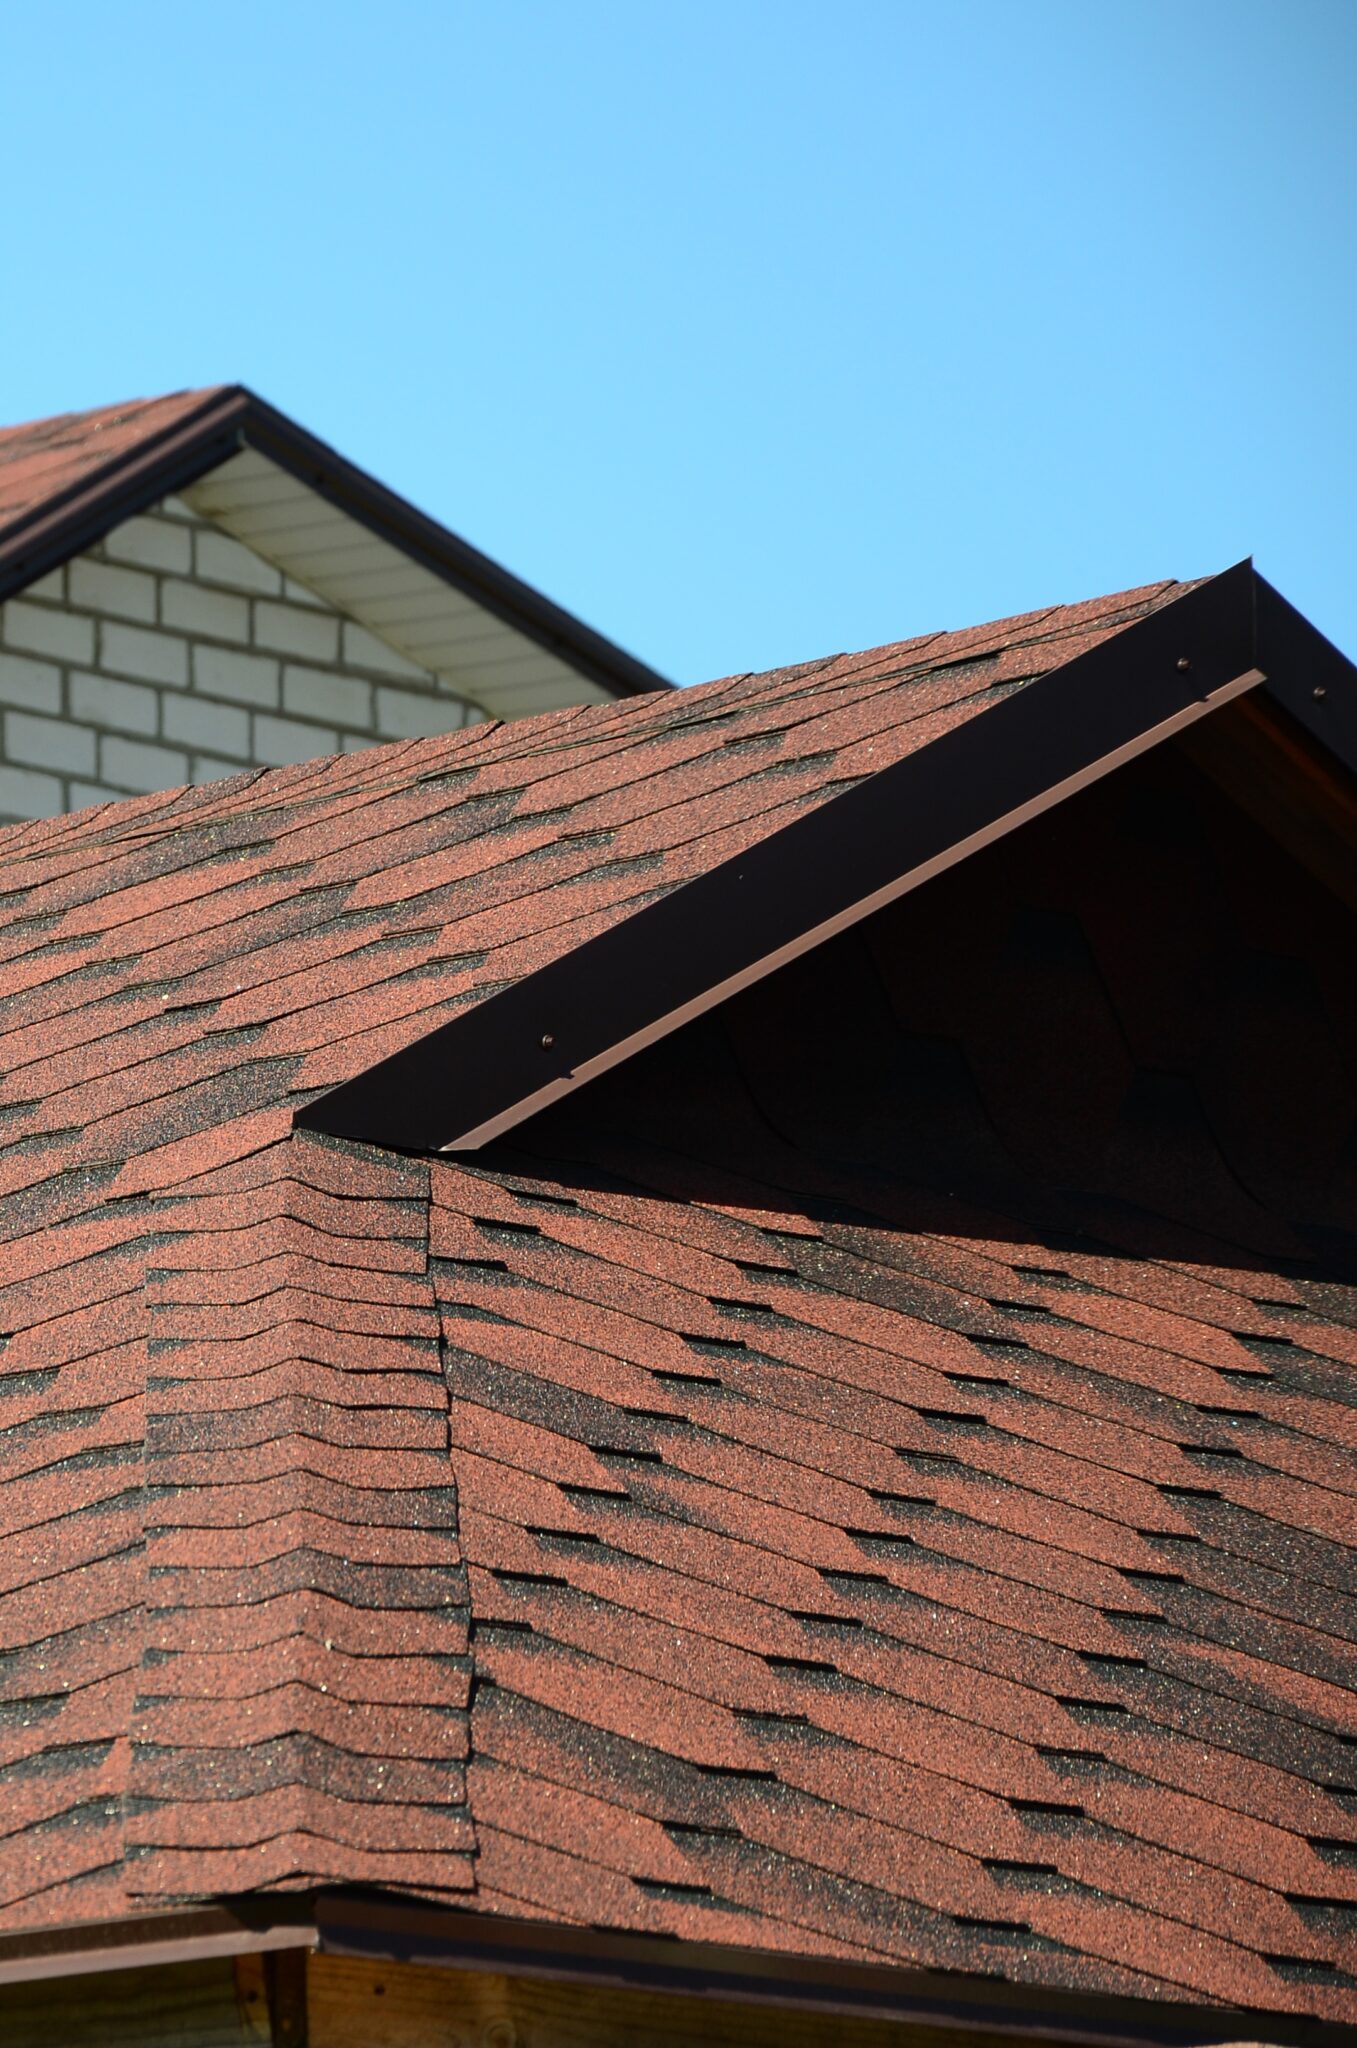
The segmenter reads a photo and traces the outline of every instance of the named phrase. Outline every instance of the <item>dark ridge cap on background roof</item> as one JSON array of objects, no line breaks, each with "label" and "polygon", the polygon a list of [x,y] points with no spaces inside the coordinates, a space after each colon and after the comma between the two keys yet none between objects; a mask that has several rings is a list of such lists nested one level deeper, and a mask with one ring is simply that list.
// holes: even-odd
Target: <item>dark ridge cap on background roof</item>
[{"label": "dark ridge cap on background roof", "polygon": [[[538,645],[618,697],[673,689],[669,681],[464,541],[242,385],[224,385],[0,430],[0,603],[101,538],[117,524],[195,482],[245,447],[251,447],[346,514]],[[72,459],[47,489],[6,517],[5,506],[25,458],[48,470],[43,458],[55,449],[75,451],[92,437],[145,420],[146,432],[125,435],[122,446],[90,463]]]}]

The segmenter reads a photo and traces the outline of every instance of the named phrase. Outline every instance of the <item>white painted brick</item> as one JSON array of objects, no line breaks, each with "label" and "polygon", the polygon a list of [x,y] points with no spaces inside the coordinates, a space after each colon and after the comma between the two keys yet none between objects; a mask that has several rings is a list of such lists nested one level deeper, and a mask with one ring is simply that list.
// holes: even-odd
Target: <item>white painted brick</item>
[{"label": "white painted brick", "polygon": [[250,747],[250,714],[246,710],[193,696],[165,699],[162,731],[165,739],[183,742],[191,747],[238,756],[243,761],[248,758]]},{"label": "white painted brick", "polygon": [[191,781],[195,785],[244,773],[241,763],[202,755],[194,755],[191,767]]},{"label": "white painted brick", "polygon": [[373,686],[365,681],[334,672],[287,665],[283,677],[283,709],[304,718],[326,719],[371,729],[373,714]]},{"label": "white painted brick", "polygon": [[90,776],[95,771],[95,740],[93,732],[64,720],[43,718],[20,711],[9,711],[4,716],[4,748],[8,760],[22,765]]},{"label": "white painted brick", "polygon": [[62,708],[61,695],[61,671],[55,666],[27,657],[0,652],[0,703],[10,704],[28,710],[60,714]]},{"label": "white painted brick", "polygon": [[274,595],[281,594],[282,577],[279,571],[237,540],[210,527],[200,527],[194,534],[196,573],[206,580],[253,592]]},{"label": "white painted brick", "polygon": [[156,603],[155,578],[140,571],[79,557],[69,565],[69,597],[73,607],[146,623],[154,622]]},{"label": "white painted brick", "polygon": [[279,702],[279,662],[275,659],[199,644],[193,651],[194,688],[204,693],[252,705],[275,709]]},{"label": "white painted brick", "polygon": [[339,620],[335,615],[288,605],[260,600],[254,604],[254,639],[257,646],[301,657],[306,660],[330,663],[337,662],[339,647]]},{"label": "white painted brick", "polygon": [[104,736],[100,743],[100,773],[106,782],[137,793],[163,790],[181,785],[188,780],[188,759],[184,753],[159,746],[113,736]]},{"label": "white painted brick", "polygon": [[186,687],[188,680],[188,646],[185,640],[169,634],[105,621],[100,624],[99,667],[121,675],[180,688]]},{"label": "white painted brick", "polygon": [[51,657],[57,660],[87,665],[93,662],[95,629],[92,621],[63,611],[30,604],[16,598],[0,608],[0,631],[7,646]]},{"label": "white painted brick", "polygon": [[98,546],[37,582],[0,609],[0,704],[16,708],[5,773],[12,802],[0,795],[0,810],[35,817],[107,799],[108,792],[148,791],[240,773],[242,764],[288,765],[335,751],[357,753],[382,740],[429,736],[479,722],[485,714],[436,677],[177,499],[116,527]]},{"label": "white painted brick", "polygon": [[338,735],[331,729],[257,714],[254,720],[254,758],[261,763],[280,766],[306,761],[339,751]]},{"label": "white painted brick", "polygon": [[166,578],[161,587],[161,622],[192,635],[247,644],[249,637],[249,599],[186,581]]},{"label": "white painted brick", "polygon": [[465,706],[459,701],[437,700],[393,688],[379,687],[377,691],[377,730],[386,738],[407,738],[428,737],[460,729],[466,721]]},{"label": "white painted brick", "polygon": [[24,587],[24,596],[57,604],[65,601],[66,573],[64,564]]},{"label": "white painted brick", "polygon": [[0,765],[0,816],[27,819],[58,815],[66,808],[62,783],[53,776]]},{"label": "white painted brick", "polygon": [[433,680],[431,673],[408,659],[366,629],[351,622],[345,622],[343,630],[343,659],[347,665],[385,675],[400,677],[430,685]]},{"label": "white painted brick", "polygon": [[190,533],[181,525],[155,516],[144,516],[128,520],[114,530],[105,538],[104,551],[111,560],[171,574],[189,574],[192,562],[192,542]]},{"label": "white painted brick", "polygon": [[83,781],[72,781],[68,786],[68,807],[71,811],[109,802],[120,802],[125,800],[125,793],[98,783]]},{"label": "white painted brick", "polygon": [[84,722],[140,734],[155,734],[158,724],[159,692],[143,685],[76,670],[70,677],[70,708],[72,716]]}]

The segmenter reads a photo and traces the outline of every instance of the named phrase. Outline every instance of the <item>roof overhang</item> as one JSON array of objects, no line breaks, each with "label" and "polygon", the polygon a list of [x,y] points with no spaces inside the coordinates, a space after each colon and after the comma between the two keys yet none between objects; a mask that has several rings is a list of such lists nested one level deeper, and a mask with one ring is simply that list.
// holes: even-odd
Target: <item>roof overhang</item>
[{"label": "roof overhang", "polygon": [[470,1150],[487,1143],[622,1060],[1109,773],[1256,692],[1349,771],[1357,764],[1357,671],[1245,562],[1201,584],[955,728],[473,1008],[297,1113],[300,1127],[407,1150]]},{"label": "roof overhang", "polygon": [[1064,2042],[1090,2048],[1206,2048],[1255,2040],[1262,2020],[1269,2042],[1321,2048],[1350,2039],[1352,2029],[1295,2014],[1061,1991],[998,1979],[835,1960],[510,1918],[368,1892],[334,1892],[228,1899],[119,1921],[27,1932],[0,1938],[0,1985],[255,1955],[333,1956],[673,1994],[773,2007],[820,2022],[876,2018],[926,2027],[943,2036],[978,2032],[1040,2043]]},{"label": "roof overhang", "polygon": [[570,703],[595,702],[671,687],[666,680],[432,520],[241,386],[208,393],[199,408],[92,472],[12,526],[0,542],[0,602],[99,539],[125,519],[175,493],[294,577],[496,716],[517,717]]}]

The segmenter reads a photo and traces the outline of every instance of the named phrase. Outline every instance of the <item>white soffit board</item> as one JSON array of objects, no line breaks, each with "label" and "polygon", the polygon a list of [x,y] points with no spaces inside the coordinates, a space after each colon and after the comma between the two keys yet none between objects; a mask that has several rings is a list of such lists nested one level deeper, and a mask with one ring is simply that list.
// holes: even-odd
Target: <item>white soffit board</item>
[{"label": "white soffit board", "polygon": [[613,701],[612,694],[351,517],[264,456],[247,448],[180,493],[187,504],[408,658],[437,675],[454,694],[467,697],[493,715],[508,719],[571,705]]}]

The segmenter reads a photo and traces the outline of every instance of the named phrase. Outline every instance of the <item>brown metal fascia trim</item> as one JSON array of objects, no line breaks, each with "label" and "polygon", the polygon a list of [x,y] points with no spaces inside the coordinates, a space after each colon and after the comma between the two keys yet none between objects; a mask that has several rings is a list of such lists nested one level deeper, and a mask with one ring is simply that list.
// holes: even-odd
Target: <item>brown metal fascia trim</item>
[{"label": "brown metal fascia trim", "polygon": [[1176,735],[1263,682],[1262,672],[1251,668],[1198,704],[1187,708],[1100,759],[1088,769],[1072,775],[913,868],[712,987],[573,1070],[567,1080],[551,1083],[441,1148],[448,1150],[477,1150],[557,1100],[748,987],[819,946],[1135,758]]},{"label": "brown metal fascia trim", "polygon": [[210,392],[198,409],[141,443],[127,455],[115,457],[37,507],[32,514],[7,530],[0,544],[0,603],[51,570],[101,540],[113,527],[195,481],[239,450],[241,425],[251,396],[240,386]]},{"label": "brown metal fascia trim", "polygon": [[244,426],[244,441],[349,516],[528,638],[616,696],[673,690],[673,684],[467,543],[262,400],[250,394]]},{"label": "brown metal fascia trim", "polygon": [[1006,2034],[1016,2041],[1067,2042],[1079,2048],[1195,2048],[1259,2038],[1261,2021],[1268,2041],[1315,2048],[1352,2041],[1351,2029],[1288,2014],[1086,1994],[980,1977],[945,1976],[902,1966],[861,1964],[635,1934],[509,1919],[353,1893],[320,1895],[315,1906],[319,1953],[747,2003],[831,2018],[882,2018],[955,2031]]},{"label": "brown metal fascia trim", "polygon": [[909,755],[783,827],[707,874],[692,880],[298,1112],[296,1126],[404,1150],[474,1149],[735,992],[1263,681],[1254,659],[1253,570],[1247,561],[1195,588]]},{"label": "brown metal fascia trim", "polygon": [[1261,576],[1254,575],[1258,660],[1268,677],[1266,695],[1290,715],[1321,748],[1334,755],[1349,772],[1357,773],[1357,667]]},{"label": "brown metal fascia trim", "polygon": [[263,1898],[242,1903],[238,1908],[211,1906],[161,1912],[133,1918],[30,1931],[11,1937],[0,1937],[0,1986],[135,1968],[148,1968],[282,1950],[314,1950],[319,1943],[310,1900]]}]

